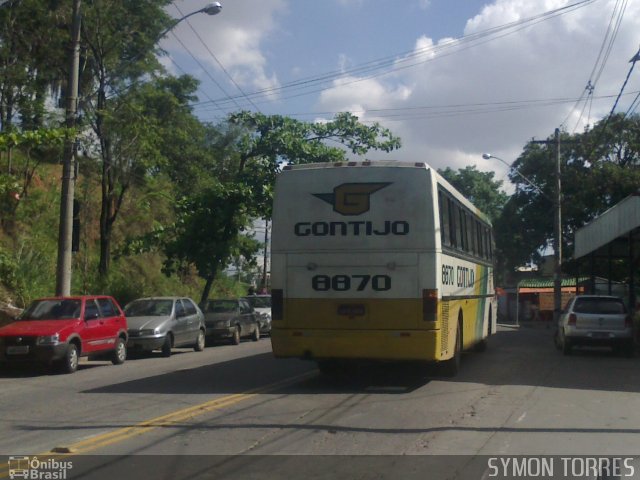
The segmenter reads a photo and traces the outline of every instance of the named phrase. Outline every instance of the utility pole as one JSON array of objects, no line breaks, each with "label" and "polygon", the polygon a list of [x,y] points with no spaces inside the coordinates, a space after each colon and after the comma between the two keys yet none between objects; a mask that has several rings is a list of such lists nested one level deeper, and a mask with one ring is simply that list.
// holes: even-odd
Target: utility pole
[{"label": "utility pole", "polygon": [[557,323],[562,309],[562,235],[561,210],[561,203],[562,199],[561,188],[561,169],[560,146],[560,133],[559,128],[555,128],[555,135],[556,156],[555,175],[555,204],[554,227],[554,322]]},{"label": "utility pole", "polygon": [[[75,135],[65,141],[63,163],[58,244],[58,251],[56,275],[56,296],[69,296],[71,291],[72,255],[73,208],[75,189],[75,158],[76,142]],[[80,14],[81,0],[73,0],[72,34],[71,41],[71,50],[69,64],[65,123],[67,128],[74,129],[76,124],[79,74],[80,28],[81,18]]]},{"label": "utility pole", "polygon": [[267,288],[267,266],[268,260],[267,256],[268,252],[268,234],[269,222],[267,219],[265,222],[264,252],[263,261],[262,284],[262,288],[265,289]]},{"label": "utility pole", "polygon": [[561,207],[562,198],[561,183],[561,166],[560,143],[560,129],[556,128],[554,134],[554,140],[532,140],[531,143],[543,144],[547,145],[551,144],[555,144],[555,155],[556,159],[555,164],[554,215],[554,236],[553,240],[554,256],[554,308],[553,317],[555,324],[558,321],[562,307],[562,230]]}]

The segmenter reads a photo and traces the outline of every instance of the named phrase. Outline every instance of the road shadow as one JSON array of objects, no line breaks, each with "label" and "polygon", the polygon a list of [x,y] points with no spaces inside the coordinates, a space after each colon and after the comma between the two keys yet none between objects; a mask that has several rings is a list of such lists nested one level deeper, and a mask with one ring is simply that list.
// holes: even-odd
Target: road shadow
[{"label": "road shadow", "polygon": [[583,347],[574,349],[571,355],[563,355],[555,346],[553,339],[554,331],[546,328],[506,327],[489,338],[487,351],[483,353],[468,352],[463,355],[461,371],[456,377],[439,379],[444,381],[477,383],[489,385],[524,385],[556,388],[628,392],[640,392],[640,359],[636,356],[630,358],[620,355],[606,347]]},{"label": "road shadow", "polygon": [[523,385],[588,390],[640,392],[640,372],[638,358],[626,358],[618,356],[605,349],[577,349],[572,356],[565,356],[554,347],[552,329],[518,328],[503,328],[488,339],[488,350],[480,353],[471,352],[463,354],[461,370],[455,378],[440,377],[436,366],[405,363],[349,366],[335,375],[327,376],[319,373],[314,362],[292,359],[275,359],[271,353],[264,353],[212,364],[179,370],[84,391],[83,393],[114,393],[190,395],[195,394],[231,394],[248,392],[303,374],[307,376],[287,386],[278,387],[278,392],[298,394],[369,393],[404,394],[426,385],[431,381],[460,382],[491,385]]},{"label": "road shadow", "polygon": [[277,393],[317,394],[330,393],[408,393],[428,383],[429,379],[424,370],[409,367],[405,364],[368,365],[356,366],[345,370],[344,374],[332,376],[321,375],[317,370],[314,362],[293,359],[281,360],[275,359],[271,353],[263,353],[218,363],[175,371],[83,391],[82,393],[166,394],[183,395],[244,393],[265,387],[298,376],[304,376],[291,384],[277,387]]}]

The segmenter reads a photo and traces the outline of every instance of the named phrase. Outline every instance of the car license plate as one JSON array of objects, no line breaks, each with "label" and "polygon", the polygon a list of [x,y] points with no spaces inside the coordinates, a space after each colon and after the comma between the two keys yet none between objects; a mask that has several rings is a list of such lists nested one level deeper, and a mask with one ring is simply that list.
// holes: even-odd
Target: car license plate
[{"label": "car license plate", "polygon": [[610,335],[606,332],[593,332],[592,335],[593,338],[608,338],[609,336]]},{"label": "car license plate", "polygon": [[346,316],[350,318],[354,318],[358,316],[365,316],[366,312],[365,306],[361,304],[344,304],[339,306],[337,310],[337,314],[342,316]]},{"label": "car license plate", "polygon": [[23,346],[8,346],[6,349],[6,354],[9,355],[21,355],[28,354],[29,352],[29,348],[28,344]]}]

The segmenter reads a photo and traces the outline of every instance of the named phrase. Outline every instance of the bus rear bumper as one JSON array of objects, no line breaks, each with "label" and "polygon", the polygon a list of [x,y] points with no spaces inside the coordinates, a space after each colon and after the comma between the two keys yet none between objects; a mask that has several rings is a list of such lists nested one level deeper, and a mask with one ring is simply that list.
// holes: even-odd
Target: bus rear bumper
[{"label": "bus rear bumper", "polygon": [[406,331],[384,330],[371,331],[349,330],[329,330],[291,329],[273,328],[271,334],[272,347],[275,358],[300,358],[313,360],[324,359],[351,359],[397,361],[434,361],[440,359],[439,338],[439,330],[412,330]]}]

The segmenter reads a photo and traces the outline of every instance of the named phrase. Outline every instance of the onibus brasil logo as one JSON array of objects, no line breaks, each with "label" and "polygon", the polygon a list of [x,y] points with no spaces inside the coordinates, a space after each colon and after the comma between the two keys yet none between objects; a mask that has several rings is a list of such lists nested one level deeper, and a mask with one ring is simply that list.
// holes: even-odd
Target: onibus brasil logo
[{"label": "onibus brasil logo", "polygon": [[11,480],[15,479],[34,480],[66,480],[68,477],[68,471],[74,467],[71,461],[63,461],[51,458],[39,460],[38,457],[20,456],[10,456],[8,461],[9,477]]}]

